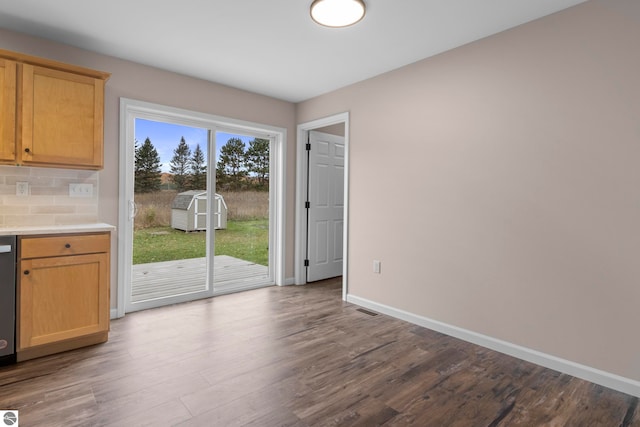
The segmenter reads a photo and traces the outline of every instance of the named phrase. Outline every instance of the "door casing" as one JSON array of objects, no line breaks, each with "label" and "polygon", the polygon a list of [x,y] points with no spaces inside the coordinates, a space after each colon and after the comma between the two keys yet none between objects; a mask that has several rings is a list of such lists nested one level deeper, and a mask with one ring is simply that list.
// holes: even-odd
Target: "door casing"
[{"label": "door casing", "polygon": [[301,285],[306,283],[306,278],[304,262],[307,248],[306,223],[306,213],[305,204],[306,200],[307,170],[305,145],[307,140],[308,131],[336,124],[344,123],[345,134],[344,139],[345,148],[344,183],[344,219],[343,244],[342,299],[346,300],[348,292],[348,255],[349,201],[349,112],[344,112],[323,118],[303,123],[297,126],[296,193],[295,212],[295,249],[294,262],[295,284]]}]

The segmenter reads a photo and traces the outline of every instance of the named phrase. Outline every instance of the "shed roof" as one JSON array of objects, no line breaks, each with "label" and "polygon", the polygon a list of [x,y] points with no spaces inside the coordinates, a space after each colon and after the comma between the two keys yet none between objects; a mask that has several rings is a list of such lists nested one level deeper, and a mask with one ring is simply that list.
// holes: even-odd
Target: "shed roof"
[{"label": "shed roof", "polygon": [[172,205],[172,209],[188,210],[191,202],[194,197],[204,194],[206,195],[206,190],[190,190],[177,194],[173,201]]}]

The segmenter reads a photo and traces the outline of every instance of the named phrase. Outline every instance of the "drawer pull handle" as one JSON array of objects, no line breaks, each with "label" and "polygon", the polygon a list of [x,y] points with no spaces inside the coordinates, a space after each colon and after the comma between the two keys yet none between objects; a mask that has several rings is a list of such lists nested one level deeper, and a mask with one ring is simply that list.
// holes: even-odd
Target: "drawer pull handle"
[{"label": "drawer pull handle", "polygon": [[30,153],[30,148],[26,148],[23,150],[27,153]]},{"label": "drawer pull handle", "polygon": [[69,249],[70,247],[71,249],[71,246],[68,242],[66,245],[65,243],[65,248]]},{"label": "drawer pull handle", "polygon": [[29,270],[25,270],[24,273],[24,275],[29,275],[30,273],[30,271]]}]

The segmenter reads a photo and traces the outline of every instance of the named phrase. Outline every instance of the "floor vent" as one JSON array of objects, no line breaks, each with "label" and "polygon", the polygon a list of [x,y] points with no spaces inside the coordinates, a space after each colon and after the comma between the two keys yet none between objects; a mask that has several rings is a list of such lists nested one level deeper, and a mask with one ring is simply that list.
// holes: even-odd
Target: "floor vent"
[{"label": "floor vent", "polygon": [[358,311],[362,313],[366,314],[370,316],[376,316],[379,314],[362,308],[359,308],[355,310]]}]

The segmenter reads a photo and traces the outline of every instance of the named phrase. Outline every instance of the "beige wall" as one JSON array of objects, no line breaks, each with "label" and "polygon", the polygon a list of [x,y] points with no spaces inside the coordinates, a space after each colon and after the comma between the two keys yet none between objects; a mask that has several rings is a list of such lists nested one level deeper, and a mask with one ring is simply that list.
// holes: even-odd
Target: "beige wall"
[{"label": "beige wall", "polygon": [[[588,3],[369,80],[299,104],[296,117],[300,123],[348,110],[350,115],[349,291],[352,295],[635,380],[640,380],[640,261],[640,25],[640,10],[633,0],[603,0]],[[382,275],[372,274],[373,259],[382,260]]]},{"label": "beige wall", "polygon": [[[145,101],[237,119],[286,128],[288,135],[288,168],[290,176],[295,170],[295,105],[290,103],[208,82],[86,51],[0,29],[0,48],[70,63],[113,73],[106,84],[105,103],[105,168],[99,174],[99,221],[118,226],[118,202],[119,124],[119,98],[123,97]],[[287,230],[287,258],[285,274],[288,278],[293,277],[293,246],[294,222],[290,221]],[[112,282],[111,305],[113,309],[117,300],[116,288],[117,268],[117,239],[113,238],[112,258]],[[288,219],[293,218],[293,197],[289,196]],[[294,195],[294,179],[287,182],[287,194]]]}]

